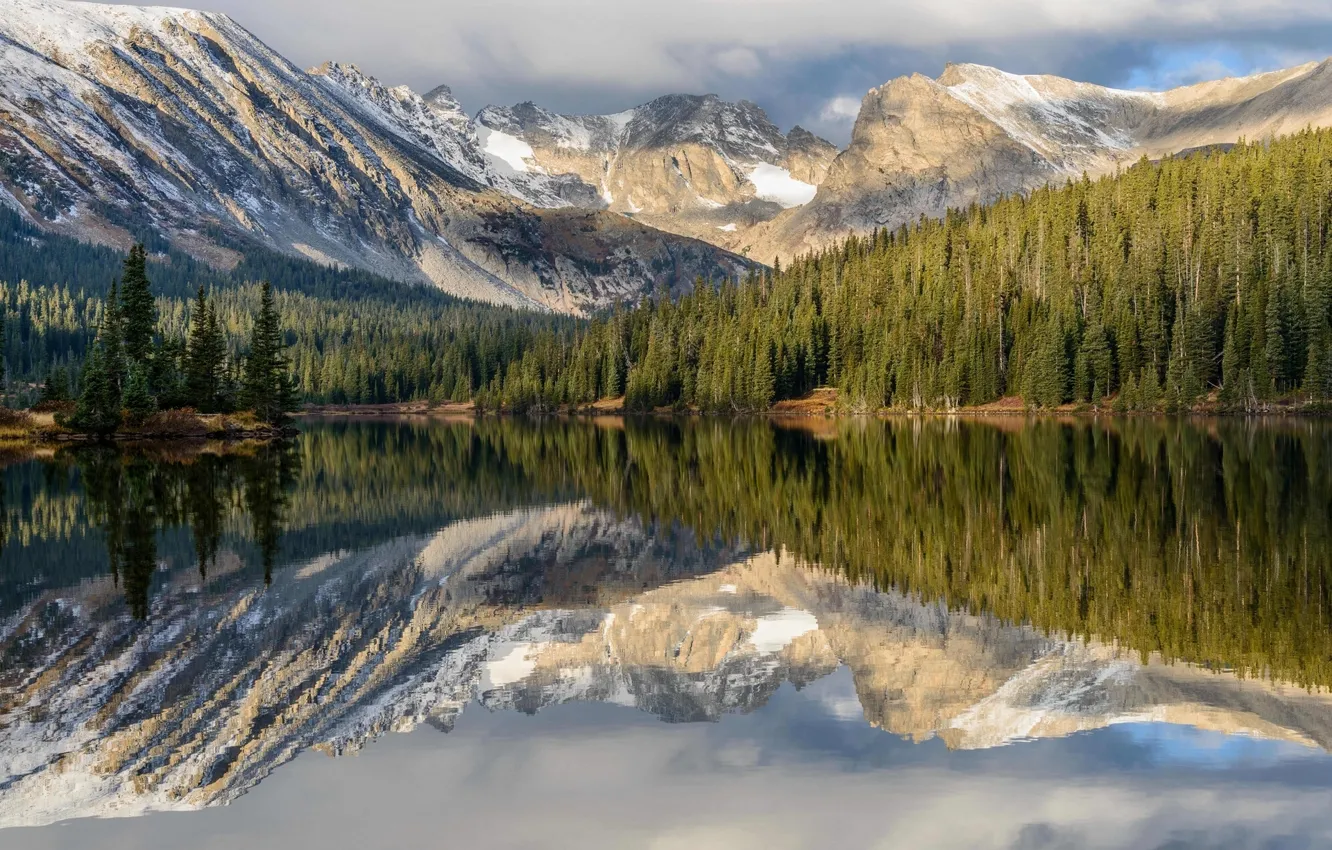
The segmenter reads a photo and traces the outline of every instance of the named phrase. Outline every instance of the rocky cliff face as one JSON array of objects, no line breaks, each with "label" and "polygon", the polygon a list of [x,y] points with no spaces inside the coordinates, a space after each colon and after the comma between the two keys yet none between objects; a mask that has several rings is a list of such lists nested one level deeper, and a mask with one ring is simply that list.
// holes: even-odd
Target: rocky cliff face
[{"label": "rocky cliff face", "polygon": [[1097,177],[1145,157],[1158,158],[1198,147],[1265,138],[1332,123],[1332,61],[1241,79],[1223,80],[1160,93],[1121,91],[1049,76],[1019,76],[977,65],[952,65],[936,80],[918,75],[897,79],[866,94],[849,147],[836,158],[812,202],[784,213],[735,246],[758,258],[785,257],[826,246],[850,233],[901,226],[922,215],[941,216],[949,207],[960,207],[1087,174]]},{"label": "rocky cliff face", "polygon": [[1159,720],[1327,747],[1332,743],[1332,702],[1324,695],[1182,667],[1140,663],[1106,646],[1060,639],[861,586],[769,554],[747,559],[724,549],[698,548],[690,532],[665,533],[576,502],[453,523],[430,535],[404,537],[359,551],[334,552],[279,570],[268,590],[235,589],[224,575],[201,587],[193,569],[176,574],[158,591],[147,623],[125,617],[109,579],[45,594],[0,627],[0,826],[43,824],[77,816],[121,816],[162,809],[188,809],[232,801],[306,748],[347,753],[376,735],[428,723],[447,731],[470,702],[531,713],[564,701],[602,701],[637,708],[672,722],[707,720],[760,708],[785,681],[801,686],[846,665],[853,675],[859,704],[830,706],[837,716],[919,740],[939,735],[953,747],[986,747],[1132,721]]},{"label": "rocky cliff face", "polygon": [[520,173],[562,177],[567,183],[562,198],[581,207],[613,210],[661,229],[702,239],[723,246],[739,246],[753,227],[811,199],[837,152],[835,146],[798,127],[784,136],[757,105],[746,101],[731,104],[713,96],[670,95],[619,114],[600,116],[559,116],[529,102],[510,108],[487,107],[475,119],[488,151]]},{"label": "rocky cliff face", "polygon": [[737,273],[745,264],[705,244],[673,237],[606,212],[572,209],[563,178],[518,178],[495,169],[470,123],[445,88],[423,98],[404,88],[387,89],[350,67],[330,64],[306,74],[223,15],[172,9],[29,0],[10,0],[0,18],[0,201],[17,207],[46,228],[112,244],[127,244],[130,229],[157,227],[182,248],[220,265],[237,260],[235,250],[254,243],[319,260],[364,268],[401,280],[432,283],[458,295],[499,303],[577,312],[618,299],[632,300],[659,284],[687,288],[695,278]]}]

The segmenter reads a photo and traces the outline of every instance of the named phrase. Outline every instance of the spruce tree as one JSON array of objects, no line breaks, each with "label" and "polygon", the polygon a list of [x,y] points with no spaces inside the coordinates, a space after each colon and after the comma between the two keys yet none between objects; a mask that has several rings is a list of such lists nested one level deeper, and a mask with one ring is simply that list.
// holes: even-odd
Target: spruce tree
[{"label": "spruce tree", "polygon": [[61,367],[51,371],[48,375],[41,391],[40,402],[65,402],[70,400],[70,390],[68,369]]},{"label": "spruce tree", "polygon": [[222,387],[225,371],[225,342],[212,305],[207,298],[204,288],[200,287],[192,310],[185,359],[185,395],[188,404],[205,413],[221,412],[223,394]]},{"label": "spruce tree", "polygon": [[125,356],[132,362],[147,364],[153,351],[153,341],[156,331],[157,311],[146,269],[146,250],[142,244],[136,244],[124,261],[120,295],[123,342]]},{"label": "spruce tree", "polygon": [[[1320,401],[1332,398],[1332,324],[1329,320],[1329,310],[1332,306],[1332,285],[1326,273],[1315,282],[1309,297],[1306,312],[1307,353],[1303,387],[1310,400]],[[1328,271],[1332,271],[1331,263]]]},{"label": "spruce tree", "polygon": [[75,430],[102,436],[113,434],[121,424],[120,394],[115,387],[108,369],[105,346],[97,345],[86,362],[81,382],[82,389],[75,412],[67,424]]},{"label": "spruce tree", "polygon": [[[261,303],[252,334],[249,353],[246,360],[242,396],[242,406],[253,411],[260,420],[270,424],[278,424],[286,420],[288,414],[295,406],[295,392],[289,374],[279,317],[270,283],[264,282],[262,286]],[[517,362],[510,364],[510,372],[514,371]]]},{"label": "spruce tree", "polygon": [[103,368],[112,389],[118,400],[122,392],[127,372],[123,341],[123,322],[119,294],[119,281],[113,281],[104,306],[102,325],[98,332],[98,339],[103,355]]},{"label": "spruce tree", "polygon": [[1233,306],[1227,313],[1222,361],[1222,389],[1219,397],[1227,404],[1236,404],[1241,398],[1239,375],[1240,371],[1237,324],[1239,310]]}]

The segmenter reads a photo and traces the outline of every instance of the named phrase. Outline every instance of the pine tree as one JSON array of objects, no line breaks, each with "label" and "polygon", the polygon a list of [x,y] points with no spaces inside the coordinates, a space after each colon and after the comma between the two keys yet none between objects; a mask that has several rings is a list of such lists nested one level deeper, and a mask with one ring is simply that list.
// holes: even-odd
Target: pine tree
[{"label": "pine tree", "polygon": [[146,269],[146,250],[142,244],[135,244],[124,261],[120,296],[123,344],[125,356],[133,363],[146,364],[152,356],[157,320],[157,311]]},{"label": "pine tree", "polygon": [[1328,281],[1328,273],[1332,273],[1332,263],[1328,263],[1328,271],[1315,282],[1306,307],[1306,320],[1307,354],[1303,389],[1311,400],[1320,401],[1332,398],[1332,325],[1328,311],[1332,308],[1332,281]]},{"label": "pine tree", "polygon": [[223,383],[225,372],[225,341],[212,306],[206,296],[204,288],[200,287],[192,310],[185,359],[184,377],[185,387],[184,394],[188,404],[205,413],[219,412],[223,407]]},{"label": "pine tree", "polygon": [[103,356],[103,367],[112,391],[118,400],[122,392],[127,374],[127,366],[124,354],[123,333],[123,323],[120,302],[118,281],[113,281],[104,305],[103,320],[98,332],[98,338]]},{"label": "pine tree", "polygon": [[[242,397],[243,406],[253,411],[260,420],[270,424],[278,424],[285,421],[295,402],[294,392],[289,374],[284,342],[271,285],[267,281],[262,285],[261,304],[255,323],[246,360]],[[515,363],[511,363],[510,371],[514,372]]]},{"label": "pine tree", "polygon": [[1239,309],[1232,307],[1227,314],[1222,361],[1222,386],[1220,397],[1227,404],[1237,404],[1241,397],[1240,380],[1240,355],[1238,345],[1238,334],[1237,327]]},{"label": "pine tree", "polygon": [[75,412],[67,424],[75,430],[102,436],[113,434],[121,425],[120,395],[114,385],[108,369],[105,346],[97,345],[87,360],[81,381],[82,389]]},{"label": "pine tree", "polygon": [[1288,362],[1288,341],[1282,319],[1280,283],[1274,280],[1266,303],[1264,337],[1265,345],[1264,356],[1267,386],[1259,388],[1267,398],[1287,389],[1286,382]]},{"label": "pine tree", "polygon": [[766,340],[759,339],[755,356],[755,364],[751,379],[750,404],[754,410],[767,410],[772,404],[774,396],[774,379],[771,362],[770,345]]},{"label": "pine tree", "polygon": [[137,363],[131,367],[125,390],[123,401],[127,422],[136,428],[157,410],[156,400],[151,392],[144,366]]}]

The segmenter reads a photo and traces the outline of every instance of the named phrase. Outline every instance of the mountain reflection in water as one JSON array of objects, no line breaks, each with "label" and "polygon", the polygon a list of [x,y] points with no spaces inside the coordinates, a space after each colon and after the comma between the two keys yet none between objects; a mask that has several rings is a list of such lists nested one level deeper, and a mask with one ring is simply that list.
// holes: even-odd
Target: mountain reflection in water
[{"label": "mountain reflection in water", "polygon": [[620,704],[675,724],[761,714],[792,686],[829,716],[955,753],[1114,727],[1129,749],[1166,752],[1170,739],[1141,731],[1180,728],[1270,742],[1291,758],[1321,758],[1332,745],[1332,640],[1329,611],[1332,428],[1314,423],[871,422],[563,421],[444,422],[312,422],[293,445],[176,454],[76,452],[13,463],[4,470],[5,540],[0,565],[0,826],[39,825],[76,817],[197,808],[233,800],[309,748],[344,754],[388,730],[455,729],[469,704],[533,714],[557,705]]}]

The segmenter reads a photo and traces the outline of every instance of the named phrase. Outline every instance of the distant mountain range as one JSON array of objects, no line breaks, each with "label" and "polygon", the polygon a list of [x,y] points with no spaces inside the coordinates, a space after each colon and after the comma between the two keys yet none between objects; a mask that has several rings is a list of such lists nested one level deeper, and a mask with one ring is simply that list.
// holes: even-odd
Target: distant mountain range
[{"label": "distant mountain range", "polygon": [[410,281],[429,282],[457,295],[503,304],[580,313],[665,286],[681,292],[700,277],[734,276],[763,263],[828,246],[838,239],[1076,176],[1105,174],[1139,159],[1332,124],[1332,65],[1327,62],[1156,93],[1118,90],[1046,76],[1018,76],[978,65],[950,65],[938,80],[913,74],[868,92],[845,151],[797,126],[784,135],[756,104],[673,94],[611,116],[560,116],[531,103],[483,109],[471,118],[444,85],[422,96],[405,87],[389,88],[351,66],[333,63],[302,72],[225,15],[154,7],[111,6],[51,0],[8,0],[0,25],[0,198],[48,229],[121,246],[144,228],[157,229],[182,249],[223,267],[253,244]]}]

